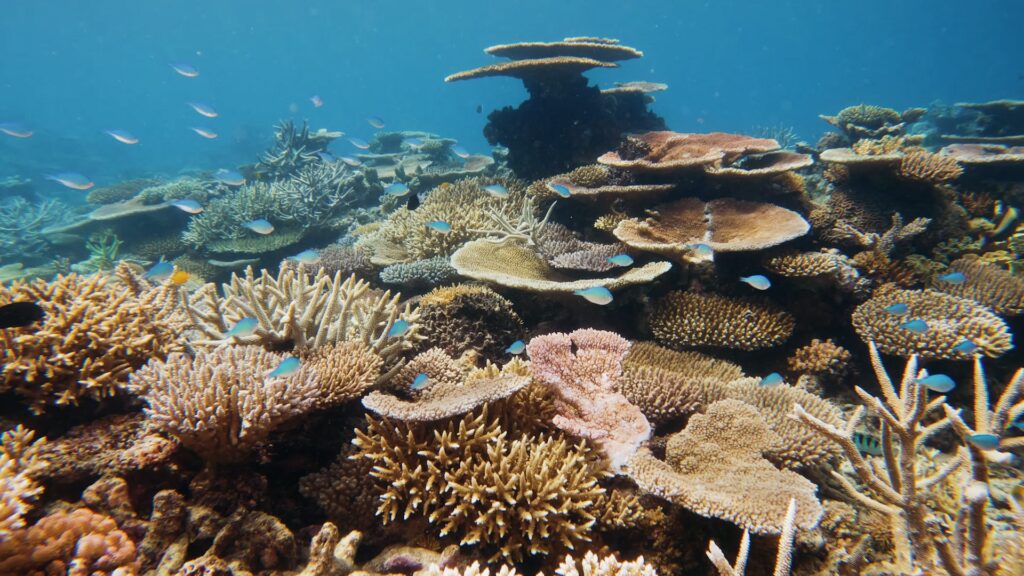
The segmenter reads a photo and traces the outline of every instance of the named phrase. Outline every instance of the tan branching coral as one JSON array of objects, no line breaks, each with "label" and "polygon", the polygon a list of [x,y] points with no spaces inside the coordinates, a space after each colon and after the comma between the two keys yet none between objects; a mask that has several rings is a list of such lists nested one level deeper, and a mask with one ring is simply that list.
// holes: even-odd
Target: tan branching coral
[{"label": "tan branching coral", "polygon": [[475,350],[486,358],[496,360],[505,356],[505,350],[509,345],[522,337],[524,332],[524,325],[511,302],[487,287],[467,284],[459,284],[453,286],[437,288],[422,297],[419,302],[419,331],[425,342],[432,346],[442,348],[450,355],[457,356],[469,350]]},{"label": "tan branching coral", "polygon": [[120,530],[113,519],[85,508],[80,508],[70,512],[58,511],[46,516],[30,527],[15,532],[8,538],[0,542],[0,574],[57,574],[101,576],[130,576],[135,574],[138,567],[135,545],[129,536]]},{"label": "tan branching coral", "polygon": [[787,366],[790,372],[797,374],[806,374],[826,378],[833,381],[839,380],[849,372],[851,368],[850,363],[852,356],[848,350],[829,339],[813,339],[810,343],[795,350],[787,360]]},{"label": "tan branching coral", "polygon": [[299,492],[305,497],[313,501],[323,510],[327,517],[339,522],[346,527],[358,529],[371,529],[376,521],[374,516],[378,505],[381,488],[371,475],[373,463],[370,459],[354,457],[356,447],[350,446],[341,451],[333,463],[321,470],[303,477],[299,483]]},{"label": "tan branching coral", "polygon": [[[300,353],[334,342],[349,341],[362,343],[382,358],[388,372],[400,363],[400,356],[418,341],[418,310],[408,304],[400,305],[401,294],[372,290],[368,283],[353,276],[344,279],[338,272],[332,277],[322,270],[311,276],[305,272],[304,266],[283,265],[277,277],[262,269],[258,277],[250,266],[243,276],[233,274],[230,282],[222,286],[224,295],[220,296],[215,285],[207,284],[192,294],[181,293],[181,305],[197,335],[192,343],[201,347],[219,346],[225,343],[261,344],[271,350],[291,346]],[[242,318],[255,318],[259,323],[254,333],[248,336],[228,336],[228,332]],[[406,332],[391,338],[388,333],[400,320],[410,324]]]},{"label": "tan branching coral", "polygon": [[784,527],[790,500],[796,500],[798,509],[797,526],[806,529],[815,527],[822,513],[822,507],[815,496],[816,488],[814,484],[792,471],[776,469],[761,453],[775,441],[774,433],[754,407],[737,400],[727,399],[712,404],[704,414],[693,415],[684,430],[671,436],[666,447],[666,461],[659,460],[644,449],[631,459],[627,466],[628,473],[645,491],[676,503],[701,515],[728,520],[755,534],[780,533]]},{"label": "tan branching coral", "polygon": [[[789,576],[791,572],[794,539],[796,534],[796,499],[790,501],[785,520],[780,535],[773,576]],[[750,548],[750,531],[745,529],[737,554],[736,562],[730,564],[722,551],[712,539],[706,554],[718,572],[720,576],[745,576]]]},{"label": "tan branching coral", "polygon": [[381,358],[360,342],[339,341],[316,348],[303,357],[303,361],[319,380],[322,395],[320,401],[327,405],[340,404],[360,397],[377,381],[382,363]]},{"label": "tan branching coral", "polygon": [[674,348],[697,346],[710,346],[752,350],[774,346],[783,343],[792,333],[795,323],[792,316],[773,305],[750,300],[735,299],[710,293],[703,294],[688,292],[672,291],[653,304],[647,316],[647,323],[656,340],[661,344]]},{"label": "tan branching coral", "polygon": [[940,278],[934,278],[931,283],[932,288],[951,295],[972,300],[987,307],[997,314],[1012,316],[1020,315],[1024,310],[1024,279],[1017,275],[1012,274],[997,266],[987,263],[976,257],[965,257],[951,263],[946,273],[958,272],[964,275],[964,281],[959,283],[945,281]]},{"label": "tan branching coral", "polygon": [[551,267],[539,254],[527,247],[510,240],[496,243],[485,240],[477,240],[466,244],[452,255],[451,263],[459,273],[467,277],[511,288],[534,292],[570,292],[600,286],[613,290],[631,285],[647,283],[671,269],[670,262],[654,262],[631,268],[617,277],[582,279]]},{"label": "tan branching coral", "polygon": [[[969,352],[953,349],[967,340],[977,345],[980,353],[996,358],[1012,348],[1012,337],[1005,322],[986,308],[972,301],[932,290],[902,290],[889,285],[883,285],[877,289],[870,299],[857,307],[852,314],[852,325],[862,340],[875,342],[883,353],[906,357],[917,355],[927,358],[952,359],[966,359],[970,357]],[[905,323],[914,320],[924,320],[927,329],[921,332],[904,327]],[[885,309],[897,304],[907,305],[906,314],[896,314]]]},{"label": "tan branching coral", "polygon": [[613,231],[616,238],[633,248],[687,259],[693,252],[695,244],[705,244],[717,252],[756,251],[778,245],[806,234],[811,228],[805,219],[795,212],[772,204],[722,198],[706,202],[696,198],[686,198],[669,203],[656,206],[645,220],[630,219],[620,222]]},{"label": "tan branching coral", "polygon": [[651,427],[641,410],[616,391],[616,384],[622,373],[622,361],[629,349],[631,343],[614,333],[582,328],[569,334],[555,333],[533,338],[527,346],[531,375],[555,393],[557,414],[552,422],[555,426],[574,435],[592,440],[599,446],[608,459],[613,470],[617,471],[651,434]]},{"label": "tan branching coral", "polygon": [[[902,573],[993,574],[997,564],[1019,562],[1020,550],[1009,548],[997,551],[988,546],[998,535],[986,520],[991,492],[989,462],[1000,459],[997,451],[987,451],[969,442],[979,434],[993,435],[997,448],[1006,449],[1024,444],[1017,438],[1008,438],[1006,433],[1016,415],[1024,414],[1024,402],[1020,401],[1024,370],[1017,371],[992,408],[989,402],[988,388],[979,355],[974,357],[974,426],[968,426],[960,416],[960,410],[948,406],[943,395],[928,400],[928,389],[917,381],[928,373],[918,369],[917,356],[911,356],[897,387],[881,362],[878,347],[869,342],[872,366],[881,389],[881,396],[873,396],[858,386],[855,391],[868,408],[881,419],[881,462],[869,462],[854,443],[853,436],[865,414],[865,406],[860,407],[846,423],[838,426],[822,422],[797,406],[792,413],[795,417],[838,445],[855,471],[859,485],[835,470],[831,474],[858,505],[886,515],[891,519],[891,538],[895,545],[890,570]],[[965,442],[956,456],[930,472],[922,464],[922,450],[928,440],[952,427]],[[947,480],[961,468],[968,471],[961,483],[955,518],[929,508],[929,488]],[[1010,506],[1018,524],[1024,519],[1024,511],[1018,506]]]},{"label": "tan branching coral", "polygon": [[963,173],[963,169],[955,159],[950,157],[932,153],[922,149],[914,149],[905,153],[900,161],[898,173],[905,178],[935,184],[944,184],[957,179]]},{"label": "tan branching coral", "polygon": [[653,566],[646,563],[642,556],[632,561],[621,561],[610,555],[608,556],[600,557],[592,551],[587,551],[583,557],[578,560],[570,555],[566,556],[554,573],[563,576],[657,576],[657,572]]},{"label": "tan branching coral", "polygon": [[296,373],[280,377],[267,377],[287,357],[255,346],[226,346],[209,351],[198,351],[194,359],[184,354],[173,354],[165,361],[154,361],[132,375],[131,385],[140,392],[148,403],[146,414],[155,426],[174,435],[186,446],[213,462],[232,462],[244,457],[275,430],[294,419],[326,406],[335,397],[321,387],[321,383],[309,366],[301,366]]},{"label": "tan branching coral", "polygon": [[153,293],[142,293],[102,275],[85,277],[72,274],[58,277],[51,282],[39,280],[29,283],[18,281],[9,286],[0,286],[0,305],[18,301],[36,302],[43,310],[46,318],[37,326],[0,330],[0,392],[13,391],[28,401],[33,412],[41,413],[51,404],[59,406],[74,405],[81,399],[101,400],[123,394],[129,373],[151,358],[164,358],[168,353],[181,349],[177,339],[181,328]]},{"label": "tan branching coral", "polygon": [[42,492],[43,488],[31,477],[45,466],[45,462],[38,458],[38,454],[46,445],[46,438],[36,438],[34,432],[20,425],[0,435],[0,542],[2,542],[17,529],[25,527],[24,517],[30,510],[33,502]]}]

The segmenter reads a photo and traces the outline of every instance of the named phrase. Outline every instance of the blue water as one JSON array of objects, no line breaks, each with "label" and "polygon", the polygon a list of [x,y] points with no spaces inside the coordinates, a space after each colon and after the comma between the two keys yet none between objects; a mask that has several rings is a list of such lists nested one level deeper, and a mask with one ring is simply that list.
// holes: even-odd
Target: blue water
[{"label": "blue water", "polygon": [[[36,136],[25,141],[0,136],[0,178],[16,174],[36,180],[47,171],[80,171],[102,185],[128,177],[249,163],[268,144],[274,123],[283,118],[308,119],[314,127],[339,129],[365,139],[373,134],[364,117],[380,115],[391,129],[422,129],[457,138],[471,151],[487,150],[481,131],[490,109],[519,103],[526,93],[514,79],[489,79],[446,85],[444,75],[490,62],[481,49],[495,43],[586,35],[611,36],[645,51],[645,58],[587,74],[597,83],[646,79],[671,85],[652,107],[677,131],[749,131],[756,126],[787,124],[810,142],[828,127],[816,117],[861,102],[903,107],[1021,96],[1024,91],[1024,38],[1016,30],[1024,19],[1024,3],[1002,0],[969,3],[947,0],[828,2],[693,1],[530,1],[480,2],[199,0],[95,1],[4,0],[0,12],[0,121],[18,121],[35,128]],[[130,131],[142,141],[138,146],[124,146],[102,132],[113,127]],[[181,61],[197,67],[202,75],[193,79],[177,76],[167,64]],[[204,119],[185,104],[192,100],[214,105],[221,117]],[[221,137],[205,141],[187,127],[206,126]],[[316,93],[326,104],[316,110],[308,99]],[[40,190],[56,190],[56,184],[40,183]]]}]

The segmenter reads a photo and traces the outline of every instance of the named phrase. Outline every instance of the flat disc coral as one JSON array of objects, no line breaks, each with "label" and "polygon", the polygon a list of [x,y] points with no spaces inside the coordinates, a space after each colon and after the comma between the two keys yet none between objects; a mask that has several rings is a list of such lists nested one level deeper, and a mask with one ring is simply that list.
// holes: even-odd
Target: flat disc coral
[{"label": "flat disc coral", "polygon": [[690,170],[694,168],[713,165],[722,162],[731,162],[744,155],[770,152],[779,149],[779,144],[774,140],[720,132],[706,133],[679,133],[667,131],[654,131],[632,137],[646,153],[635,158],[623,157],[618,151],[609,152],[596,159],[601,164],[629,171],[668,173]]},{"label": "flat disc coral", "polygon": [[486,53],[495,56],[506,57],[514,60],[544,58],[560,56],[589,58],[597,60],[611,62],[643,57],[643,52],[621,44],[602,41],[590,41],[586,39],[566,39],[559,42],[524,42],[491,46],[485,49]]},{"label": "flat disc coral", "polygon": [[614,68],[616,64],[590,58],[566,56],[549,57],[502,62],[452,74],[444,78],[445,82],[449,82],[495,76],[503,76],[524,79],[530,79],[540,77],[566,75],[575,75],[590,69],[599,67]]}]

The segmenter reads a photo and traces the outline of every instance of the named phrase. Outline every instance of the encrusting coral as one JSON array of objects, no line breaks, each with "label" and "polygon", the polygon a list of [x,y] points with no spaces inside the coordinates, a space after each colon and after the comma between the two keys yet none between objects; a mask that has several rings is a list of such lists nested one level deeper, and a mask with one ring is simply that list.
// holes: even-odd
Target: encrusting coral
[{"label": "encrusting coral", "polygon": [[675,348],[698,346],[710,346],[754,350],[778,345],[785,341],[793,331],[795,320],[790,314],[766,302],[730,298],[716,294],[672,291],[653,304],[647,314],[647,324],[658,343]]},{"label": "encrusting coral", "polygon": [[22,301],[35,302],[43,309],[45,317],[37,327],[0,330],[0,391],[13,391],[30,403],[33,413],[43,413],[49,405],[63,406],[73,405],[84,399],[101,400],[123,394],[129,374],[150,359],[160,359],[181,348],[178,338],[182,328],[170,307],[162,305],[158,289],[144,292],[99,274],[87,277],[71,274],[59,276],[50,282],[39,280],[29,283],[18,281],[8,286],[0,286],[0,304]]},{"label": "encrusting coral", "polygon": [[[972,301],[932,290],[903,290],[887,284],[875,290],[871,298],[857,307],[852,314],[852,325],[863,341],[873,341],[884,353],[907,357],[918,355],[925,358],[956,359],[970,359],[970,352],[959,346],[966,341],[974,343],[980,352],[990,357],[998,357],[1012,348],[1012,336],[1005,322],[986,308]],[[918,319],[925,323],[923,330],[912,329],[907,323]],[[894,313],[886,310],[897,304],[906,306],[906,313]]]}]

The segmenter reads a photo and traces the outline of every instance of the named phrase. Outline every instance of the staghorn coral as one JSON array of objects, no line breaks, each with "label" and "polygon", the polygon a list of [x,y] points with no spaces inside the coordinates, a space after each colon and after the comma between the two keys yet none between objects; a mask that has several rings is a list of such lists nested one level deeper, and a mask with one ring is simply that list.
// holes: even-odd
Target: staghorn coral
[{"label": "staghorn coral", "polygon": [[497,360],[506,356],[505,348],[524,336],[524,323],[514,309],[511,302],[487,287],[467,284],[458,284],[453,286],[436,288],[421,298],[419,304],[419,331],[424,343],[444,350],[454,357],[471,349],[489,360]]},{"label": "staghorn coral", "polygon": [[231,462],[241,460],[276,429],[303,415],[324,407],[337,400],[337,390],[327,390],[309,366],[301,366],[294,374],[273,378],[267,376],[287,357],[253,346],[225,346],[214,350],[197,352],[194,359],[182,354],[173,354],[165,361],[154,361],[131,375],[131,385],[147,401],[146,417],[159,429],[174,435],[185,445],[211,462]]},{"label": "staghorn coral", "polygon": [[797,525],[805,530],[816,526],[823,510],[815,495],[816,486],[794,472],[775,468],[761,454],[775,439],[773,431],[759,415],[756,408],[738,400],[727,399],[712,404],[704,414],[693,415],[684,431],[671,435],[666,446],[666,460],[660,461],[644,448],[627,463],[627,472],[644,491],[676,503],[700,515],[723,518],[755,534],[778,534],[784,526],[789,500],[796,499],[798,511]]},{"label": "staghorn coral", "polygon": [[91,576],[131,576],[137,572],[136,548],[130,537],[120,530],[113,519],[86,508],[79,508],[71,512],[57,511],[44,517],[30,527],[17,531],[0,543],[0,574],[87,574]]},{"label": "staghorn coral", "polygon": [[70,221],[71,210],[61,202],[54,200],[49,200],[36,204],[32,203],[20,196],[15,196],[0,204],[0,262],[16,262],[34,258],[42,258],[50,248],[50,244],[43,232],[44,228],[57,227]]},{"label": "staghorn coral", "polygon": [[47,447],[46,438],[35,438],[35,432],[20,425],[0,435],[0,543],[25,526],[24,518],[43,489],[34,478],[46,467],[46,461],[39,457],[39,453]]},{"label": "staghorn coral", "polygon": [[806,374],[825,378],[831,381],[839,381],[851,371],[852,367],[850,363],[852,356],[848,350],[837,344],[830,339],[813,339],[810,343],[795,350],[787,359],[787,367],[790,372],[797,374]]},{"label": "staghorn coral", "polygon": [[933,277],[931,284],[932,288],[951,295],[972,300],[987,307],[997,314],[1011,316],[1016,316],[1024,312],[1024,279],[1008,272],[997,266],[987,263],[976,257],[965,257],[952,262],[947,272],[960,272],[966,277],[962,283],[952,283]]},{"label": "staghorn coral", "polygon": [[[786,576],[791,574],[791,570],[794,541],[796,534],[796,519],[797,505],[795,499],[791,499],[789,504],[784,522],[780,532],[778,547],[773,576]],[[706,555],[715,567],[720,576],[745,576],[750,546],[750,530],[744,530],[735,563],[730,564],[714,540],[710,541]]]},{"label": "staghorn coral", "polygon": [[158,290],[143,293],[99,275],[87,277],[71,274],[59,276],[51,282],[39,280],[29,283],[17,281],[8,287],[0,285],[0,305],[18,301],[37,302],[43,309],[46,316],[39,327],[17,328],[0,331],[0,363],[0,391],[13,391],[27,401],[34,413],[40,414],[50,405],[62,406],[77,404],[81,399],[101,400],[123,394],[128,375],[151,358],[159,359],[181,348],[177,339],[181,327],[171,315],[171,309],[154,299]]},{"label": "staghorn coral", "polygon": [[787,339],[793,331],[795,322],[792,316],[771,304],[750,300],[736,299],[709,293],[703,294],[688,292],[672,291],[654,303],[647,315],[647,324],[658,343],[677,349],[692,346],[709,346],[752,350],[779,345]]},{"label": "staghorn coral", "polygon": [[453,282],[458,279],[458,274],[450,264],[448,259],[444,255],[411,262],[393,264],[383,268],[380,273],[380,278],[383,283],[411,287],[423,286],[432,287]]},{"label": "staghorn coral", "polygon": [[320,381],[320,402],[329,405],[340,404],[360,397],[377,381],[383,362],[381,358],[361,342],[341,341],[330,343],[313,349],[302,358],[306,365]]},{"label": "staghorn coral", "polygon": [[[979,352],[995,358],[1012,348],[1012,337],[1005,322],[986,308],[972,301],[932,290],[903,290],[890,285],[884,285],[876,289],[871,298],[857,307],[851,317],[854,329],[863,340],[875,342],[884,353],[907,357],[915,354],[927,358],[952,359],[967,359],[971,354],[953,349],[967,339],[979,346]],[[925,321],[928,329],[920,333],[901,327],[905,322],[917,319]],[[905,314],[893,314],[884,309],[895,304],[904,304],[909,308]]]},{"label": "staghorn coral", "polygon": [[629,349],[630,342],[611,332],[588,329],[581,329],[568,334],[554,333],[532,338],[527,347],[532,377],[555,392],[557,414],[552,422],[555,426],[571,434],[595,441],[609,461],[612,470],[617,471],[651,434],[651,427],[641,411],[616,390],[616,384],[622,373],[622,361]]},{"label": "staghorn coral", "polygon": [[592,551],[587,551],[582,559],[576,559],[570,555],[566,556],[555,572],[560,576],[657,576],[657,572],[653,566],[645,563],[643,556],[631,561],[622,561],[612,556],[600,557]]},{"label": "staghorn coral", "polygon": [[217,240],[240,239],[250,234],[243,224],[258,218],[264,218],[275,222],[283,220],[279,198],[275,195],[271,185],[263,182],[252,182],[205,205],[203,213],[190,218],[186,229],[181,234],[182,241],[194,248],[201,248]]},{"label": "staghorn coral", "polygon": [[899,164],[898,172],[900,176],[907,179],[935,184],[944,184],[957,179],[962,175],[963,169],[956,160],[950,157],[931,153],[922,149],[914,149],[905,153]]},{"label": "staghorn coral", "polygon": [[264,153],[257,164],[253,168],[256,177],[271,180],[278,180],[286,178],[296,173],[306,166],[320,161],[319,153],[326,152],[331,142],[342,134],[325,130],[311,131],[305,121],[299,129],[291,120],[286,120],[275,126],[274,143],[273,147]]}]

